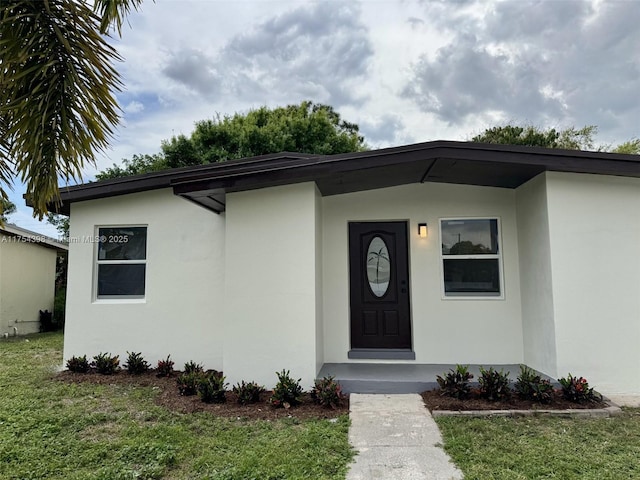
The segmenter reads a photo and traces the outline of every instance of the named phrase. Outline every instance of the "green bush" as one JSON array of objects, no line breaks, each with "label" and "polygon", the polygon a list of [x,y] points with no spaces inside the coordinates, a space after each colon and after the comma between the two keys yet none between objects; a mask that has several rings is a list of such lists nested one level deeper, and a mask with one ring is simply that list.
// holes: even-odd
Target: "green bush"
[{"label": "green bush", "polygon": [[89,371],[90,367],[89,363],[85,355],[81,357],[74,356],[67,360],[66,367],[69,371],[77,373],[86,373]]},{"label": "green bush", "polygon": [[198,391],[198,387],[204,376],[203,372],[192,371],[194,372],[180,374],[177,378],[177,384],[180,395],[186,396],[190,396],[195,395]]},{"label": "green bush", "polygon": [[311,396],[315,403],[327,407],[335,409],[341,405],[344,399],[344,396],[341,391],[341,387],[339,383],[335,381],[333,376],[329,376],[315,381],[314,387],[311,392]]},{"label": "green bush", "polygon": [[173,366],[174,368],[174,362],[170,359],[170,355],[164,360],[160,360],[157,362],[156,373],[156,377],[171,377],[174,371]]},{"label": "green bush", "polygon": [[586,379],[582,377],[574,377],[569,373],[567,378],[561,378],[558,380],[562,388],[563,397],[568,400],[577,403],[602,401],[602,396],[594,391],[589,385]]},{"label": "green bush", "polygon": [[455,370],[452,369],[443,376],[438,375],[436,380],[441,390],[441,395],[449,396],[459,399],[463,399],[469,397],[470,389],[469,381],[473,378],[473,374],[468,372],[468,365],[465,366],[458,364]]},{"label": "green bush", "polygon": [[198,392],[202,401],[206,403],[226,403],[225,389],[227,385],[225,382],[225,377],[218,372],[212,371],[202,376],[198,386]]},{"label": "green bush", "polygon": [[203,368],[202,364],[197,364],[193,361],[190,361],[184,364],[184,366],[183,373],[187,374],[194,373],[201,373],[203,372]]},{"label": "green bush", "polygon": [[284,370],[280,373],[276,372],[279,380],[274,389],[269,402],[275,407],[282,408],[288,408],[291,406],[295,406],[301,403],[302,392],[302,388],[300,384],[301,378],[296,381],[291,378],[288,370]]},{"label": "green bush", "polygon": [[101,353],[93,357],[93,361],[91,365],[95,368],[98,373],[105,375],[110,375],[116,373],[119,369],[119,356],[112,356],[108,353]]},{"label": "green bush", "polygon": [[524,365],[520,365],[520,373],[514,386],[515,390],[520,397],[542,403],[547,403],[551,401],[552,395],[554,390],[549,380],[543,379],[532,369]]},{"label": "green bush", "polygon": [[66,288],[61,288],[56,291],[54,299],[53,316],[53,323],[56,330],[60,330],[64,328],[65,320],[66,296]]},{"label": "green bush", "polygon": [[127,361],[124,366],[127,370],[129,374],[141,374],[146,372],[150,369],[150,364],[143,358],[140,352],[136,353],[134,352],[127,352],[128,356]]},{"label": "green bush", "polygon": [[250,382],[246,383],[243,381],[237,384],[233,387],[233,391],[237,396],[237,400],[239,404],[245,405],[251,403],[256,403],[260,401],[260,396],[265,392],[265,388],[259,385],[255,382]]},{"label": "green bush", "polygon": [[481,395],[491,401],[501,400],[509,397],[511,393],[509,376],[509,372],[504,372],[503,370],[497,371],[491,367],[487,370],[480,366],[480,375],[478,379]]}]

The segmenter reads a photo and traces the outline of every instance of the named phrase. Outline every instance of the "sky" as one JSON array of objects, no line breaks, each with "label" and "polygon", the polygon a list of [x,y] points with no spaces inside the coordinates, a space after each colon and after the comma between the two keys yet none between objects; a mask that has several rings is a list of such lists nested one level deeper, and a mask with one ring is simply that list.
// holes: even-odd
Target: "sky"
[{"label": "sky", "polygon": [[[435,140],[467,140],[491,126],[513,123],[559,128],[597,125],[599,144],[618,144],[640,135],[640,0],[565,0],[545,1],[515,0],[329,1],[281,0],[145,0],[140,11],[132,14],[120,37],[111,41],[124,60],[116,65],[125,87],[116,95],[123,114],[110,148],[85,170],[84,181],[92,180],[95,173],[138,153],[159,153],[161,141],[179,134],[189,135],[197,121],[266,106],[273,107],[310,101],[332,105],[346,121],[357,123],[369,147],[378,148]],[[55,236],[55,229],[32,218],[22,199],[25,187],[17,183],[10,197],[20,210],[8,220],[25,228]]]}]

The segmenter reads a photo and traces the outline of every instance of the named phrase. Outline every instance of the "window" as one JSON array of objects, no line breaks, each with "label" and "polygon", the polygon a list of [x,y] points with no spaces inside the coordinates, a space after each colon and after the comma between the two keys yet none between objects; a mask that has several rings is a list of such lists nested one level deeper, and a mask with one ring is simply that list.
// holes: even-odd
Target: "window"
[{"label": "window", "polygon": [[145,292],[146,257],[147,227],[136,226],[134,227],[102,227],[98,229],[97,256],[97,282],[96,295],[97,299],[144,298]]},{"label": "window", "polygon": [[498,297],[502,296],[501,277],[501,255],[499,245],[498,219],[440,219],[441,235],[442,259],[445,297]]}]

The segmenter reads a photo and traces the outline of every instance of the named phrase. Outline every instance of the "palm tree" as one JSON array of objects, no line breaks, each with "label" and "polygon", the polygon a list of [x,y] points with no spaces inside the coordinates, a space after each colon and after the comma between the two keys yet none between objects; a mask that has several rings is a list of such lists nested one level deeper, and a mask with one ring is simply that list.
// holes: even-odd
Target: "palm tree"
[{"label": "palm tree", "polygon": [[119,109],[114,94],[121,87],[120,77],[112,64],[121,58],[108,41],[109,32],[113,29],[120,33],[126,15],[133,9],[137,10],[143,0],[0,0],[0,198],[7,198],[5,187],[10,187],[15,177],[26,183],[26,197],[33,206],[35,214],[41,219],[47,213],[47,205],[59,199],[58,181],[80,180],[84,165],[93,163],[96,153],[106,148],[119,118]]}]

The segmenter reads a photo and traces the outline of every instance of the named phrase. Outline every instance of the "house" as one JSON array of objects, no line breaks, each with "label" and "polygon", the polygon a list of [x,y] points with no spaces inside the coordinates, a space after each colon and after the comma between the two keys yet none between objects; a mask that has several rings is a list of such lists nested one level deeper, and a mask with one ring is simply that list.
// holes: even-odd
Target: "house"
[{"label": "house", "polygon": [[56,260],[58,255],[66,255],[67,245],[43,235],[9,224],[0,227],[0,336],[12,336],[39,332],[40,311],[53,312],[56,274]]},{"label": "house", "polygon": [[399,376],[419,365],[478,364],[482,365],[525,364],[555,378],[570,373],[584,376],[603,393],[640,393],[640,161],[638,156],[445,141],[438,141],[378,150],[327,156],[284,153],[90,183],[63,189],[60,211],[72,215],[64,356],[139,351],[152,362],[171,354],[178,366],[191,359],[224,372],[229,383],[254,380],[272,388],[277,370],[288,369],[308,387],[319,372],[341,365],[395,366]]}]

